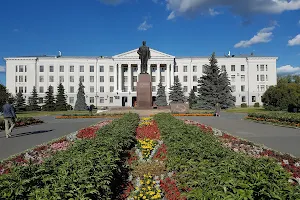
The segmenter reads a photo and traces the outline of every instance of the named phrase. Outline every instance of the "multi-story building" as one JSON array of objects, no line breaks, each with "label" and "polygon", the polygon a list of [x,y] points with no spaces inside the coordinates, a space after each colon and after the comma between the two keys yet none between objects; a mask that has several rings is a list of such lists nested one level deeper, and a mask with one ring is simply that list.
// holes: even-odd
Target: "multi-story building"
[{"label": "multi-story building", "polygon": [[[97,106],[133,106],[136,99],[136,87],[141,68],[137,49],[110,57],[99,57],[47,56],[33,56],[13,57],[5,58],[6,62],[6,85],[9,91],[14,95],[21,90],[27,100],[31,93],[35,85],[40,98],[39,102],[43,104],[43,98],[47,90],[50,85],[54,87],[54,92],[57,93],[57,87],[60,82],[64,85],[67,97],[67,102],[74,106],[75,104],[79,81],[80,79],[85,86],[86,102]],[[236,56],[227,56],[217,57],[218,63],[220,70],[226,70],[230,81],[233,94],[236,99],[236,105],[238,106],[244,103],[252,105],[256,102],[261,103],[261,96],[268,87],[277,83],[276,68],[277,57],[253,56],[255,55],[244,56],[240,55]],[[209,56],[205,57],[177,57],[163,53],[150,48],[151,54],[151,58],[148,62],[148,72],[152,78],[152,84],[153,98],[155,99],[158,84],[160,79],[166,87],[167,97],[170,86],[173,85],[175,77],[179,78],[186,96],[187,96],[191,89],[196,90],[198,85],[197,80],[202,76],[204,69],[204,65],[209,63]]]}]

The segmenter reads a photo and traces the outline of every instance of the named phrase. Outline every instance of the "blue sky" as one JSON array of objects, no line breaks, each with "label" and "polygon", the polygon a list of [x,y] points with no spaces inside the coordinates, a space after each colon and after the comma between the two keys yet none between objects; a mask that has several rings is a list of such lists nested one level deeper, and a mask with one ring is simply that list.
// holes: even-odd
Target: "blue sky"
[{"label": "blue sky", "polygon": [[[205,0],[71,0],[2,0],[0,4],[0,22],[1,26],[0,37],[0,58],[27,55],[57,55],[59,50],[65,55],[89,55],[93,56],[102,55],[110,56],[137,48],[143,39],[147,41],[147,45],[154,49],[177,56],[199,56],[210,55],[214,50],[219,55],[223,55],[229,51],[233,54],[249,54],[253,52],[258,55],[279,56],[278,65],[280,73],[300,73],[300,0]],[[0,71],[5,71],[5,61],[0,59]],[[5,73],[1,72],[0,77],[0,82],[5,84]]]}]

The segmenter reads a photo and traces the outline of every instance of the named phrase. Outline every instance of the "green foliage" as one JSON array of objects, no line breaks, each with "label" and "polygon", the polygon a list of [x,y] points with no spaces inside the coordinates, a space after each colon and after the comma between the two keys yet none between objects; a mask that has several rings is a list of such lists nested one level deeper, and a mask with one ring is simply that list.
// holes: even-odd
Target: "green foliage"
[{"label": "green foliage", "polygon": [[7,199],[86,199],[117,199],[116,197],[119,193],[119,187],[127,177],[122,174],[123,170],[129,170],[124,163],[124,152],[132,148],[135,142],[135,131],[139,121],[138,114],[126,114],[123,118],[116,120],[99,130],[95,139],[89,140],[79,140],[66,151],[60,151],[40,165],[31,165],[24,167],[22,166],[14,168],[11,173],[0,176],[0,198]]},{"label": "green foliage", "polygon": [[24,111],[25,111],[26,107],[25,100],[21,91],[19,91],[16,96],[16,99],[15,108],[17,112]]},{"label": "green foliage", "polygon": [[180,82],[178,77],[176,77],[174,81],[174,85],[172,86],[171,86],[169,94],[169,100],[171,100],[170,104],[171,103],[184,103],[185,101],[185,97],[183,91],[182,86]]},{"label": "green foliage", "polygon": [[226,71],[221,72],[217,64],[218,62],[215,56],[215,53],[213,53],[209,60],[209,65],[204,66],[205,70],[203,75],[198,81],[198,94],[197,104],[196,108],[201,109],[214,109],[216,104],[220,103],[221,107],[229,108],[234,106],[234,98],[231,93],[230,83]]},{"label": "green foliage", "polygon": [[192,108],[193,108],[193,107],[197,102],[197,98],[193,89],[192,88],[189,94],[188,103],[189,101],[189,107]]},{"label": "green foliage", "polygon": [[54,110],[59,111],[64,111],[68,110],[67,107],[67,101],[65,93],[64,87],[61,82],[58,87],[58,93],[56,97],[56,104],[55,108],[57,108]]},{"label": "green foliage", "polygon": [[245,108],[249,106],[245,103],[242,103],[241,106],[243,108]]},{"label": "green foliage", "polygon": [[31,97],[29,97],[29,110],[34,111],[38,111],[40,110],[40,106],[38,104],[38,96],[37,91],[35,86],[34,85],[31,95]]},{"label": "green foliage", "polygon": [[277,120],[282,123],[291,123],[300,124],[300,115],[296,113],[278,112],[272,112],[268,113],[262,112],[263,113],[258,112],[254,112],[252,113],[248,113],[248,117],[253,117],[266,120],[267,121],[273,120]]},{"label": "green foliage", "polygon": [[167,102],[165,90],[165,86],[163,86],[161,80],[160,81],[158,85],[157,93],[156,98],[156,102],[155,102],[157,106],[167,106]]},{"label": "green foliage", "polygon": [[289,106],[300,107],[300,84],[294,83],[280,83],[276,86],[270,86],[267,91],[263,94],[262,99],[263,105],[265,109],[270,110],[277,111],[281,110],[286,112]]},{"label": "green foliage", "polygon": [[86,100],[85,99],[85,95],[84,88],[85,88],[81,81],[80,81],[77,95],[77,99],[75,105],[74,110],[78,110],[78,111],[82,110],[86,110],[87,108]]},{"label": "green foliage", "polygon": [[13,98],[11,94],[8,91],[4,85],[0,84],[0,111],[2,111],[3,107],[3,105],[7,102],[5,101],[10,100],[10,104],[11,103],[13,102]]},{"label": "green foliage", "polygon": [[282,84],[293,83],[300,84],[300,76],[298,75],[286,75],[288,76],[284,76],[278,77],[278,84]]},{"label": "green foliage", "polygon": [[258,103],[257,101],[254,105],[254,107],[260,107],[259,101]]},{"label": "green foliage", "polygon": [[48,91],[46,93],[45,100],[45,104],[43,106],[43,110],[46,111],[54,111],[55,109],[55,99],[53,93],[53,87],[51,85],[48,87]]},{"label": "green foliage", "polygon": [[186,194],[188,199],[280,199],[291,200],[300,198],[299,187],[294,187],[288,182],[290,175],[279,165],[275,161],[268,158],[253,158],[241,153],[237,153],[227,148],[223,147],[218,138],[211,134],[203,133],[198,127],[186,124],[182,121],[176,119],[169,114],[161,113],[154,116],[157,123],[164,142],[168,148],[168,162],[167,160],[168,171],[175,171],[179,187],[190,188],[193,189]]}]

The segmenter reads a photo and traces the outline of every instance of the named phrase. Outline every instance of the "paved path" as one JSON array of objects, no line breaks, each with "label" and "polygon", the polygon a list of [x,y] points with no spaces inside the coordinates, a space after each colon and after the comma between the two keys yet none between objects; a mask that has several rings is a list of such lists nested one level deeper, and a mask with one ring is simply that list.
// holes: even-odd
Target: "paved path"
[{"label": "paved path", "polygon": [[39,125],[35,125],[27,127],[22,127],[14,129],[12,133],[11,132],[12,137],[8,138],[5,137],[5,132],[3,131],[0,132],[0,160],[1,160],[10,156],[28,149],[40,144],[47,142],[83,128],[91,125],[100,121],[107,120],[105,119],[57,119],[53,116],[48,116],[46,117],[40,117],[45,123]]},{"label": "paved path", "polygon": [[247,120],[242,120],[246,116],[245,114],[229,113],[221,113],[221,117],[179,117],[182,118],[197,121],[204,124],[211,126],[218,129],[226,131],[233,135],[252,141],[258,144],[263,144],[268,147],[281,152],[285,153],[289,153],[295,156],[300,157],[300,129],[288,128],[252,122]]}]

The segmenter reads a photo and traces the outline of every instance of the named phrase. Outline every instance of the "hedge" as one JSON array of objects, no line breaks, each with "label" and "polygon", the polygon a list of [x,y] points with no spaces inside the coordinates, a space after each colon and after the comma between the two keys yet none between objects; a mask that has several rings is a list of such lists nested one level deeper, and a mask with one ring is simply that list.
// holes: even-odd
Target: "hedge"
[{"label": "hedge", "polygon": [[254,120],[259,121],[263,121],[277,123],[281,123],[294,126],[297,126],[297,124],[300,124],[300,115],[299,113],[295,113],[277,112],[272,112],[268,113],[248,113],[248,118]]}]

